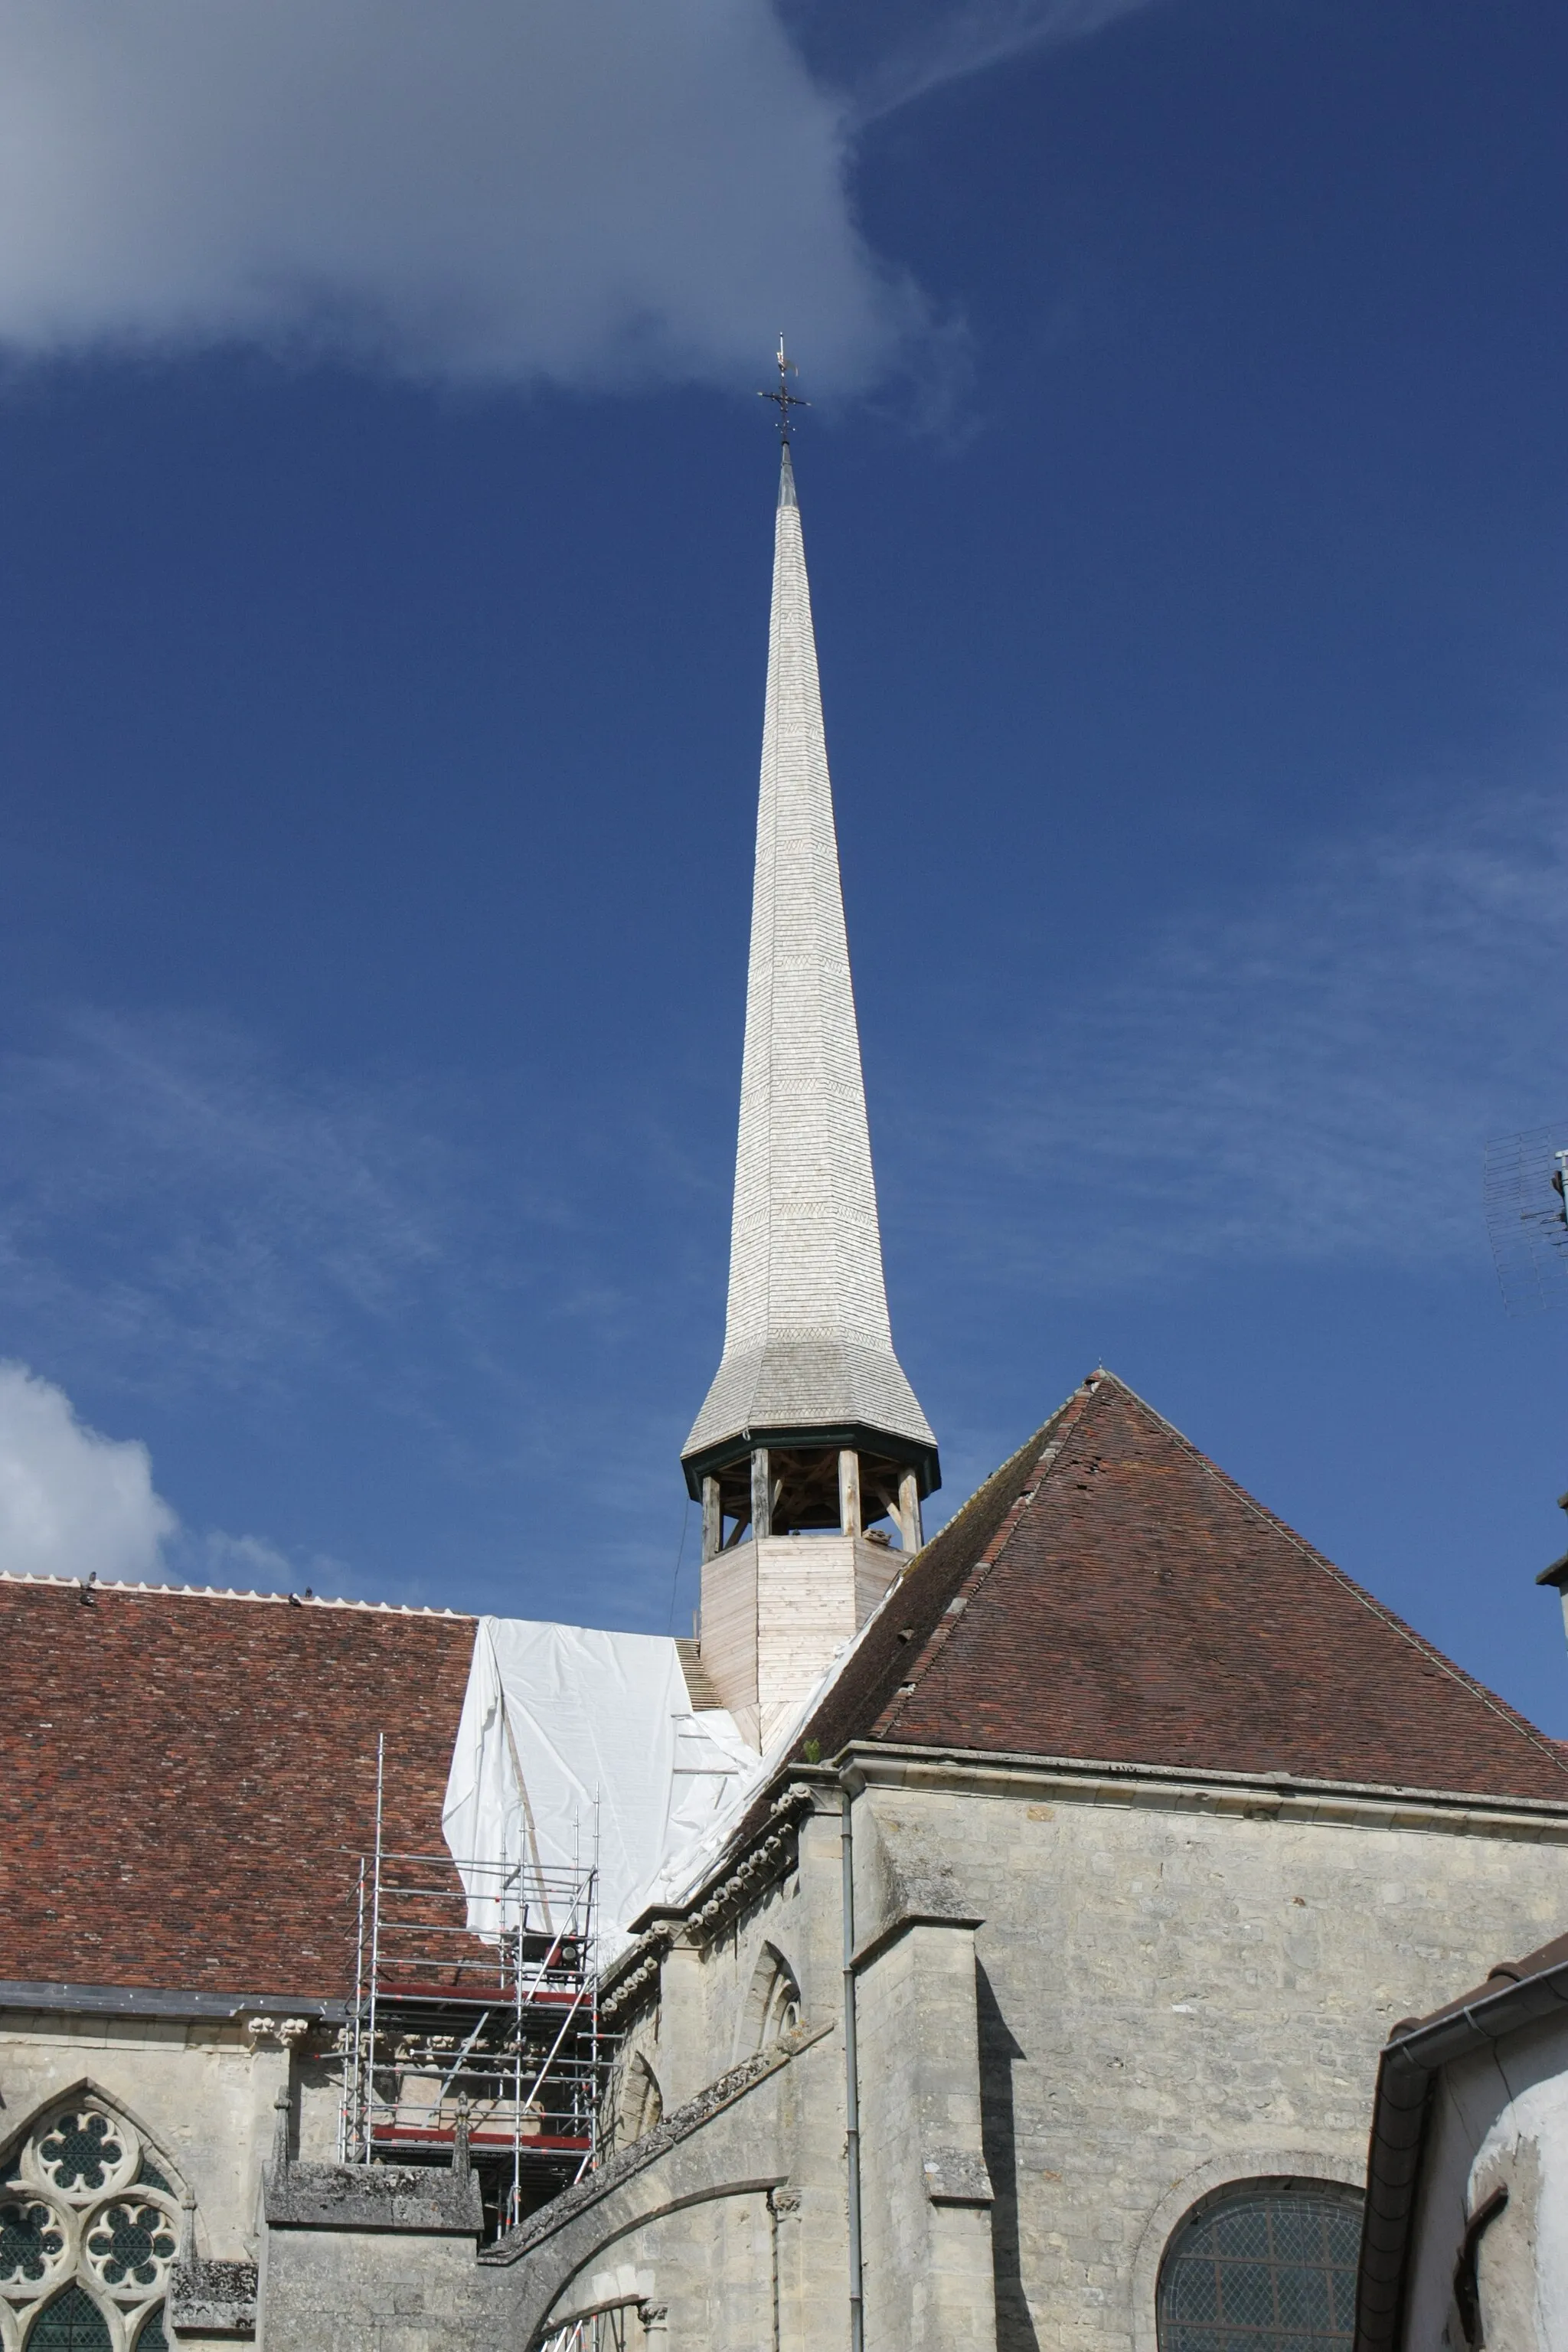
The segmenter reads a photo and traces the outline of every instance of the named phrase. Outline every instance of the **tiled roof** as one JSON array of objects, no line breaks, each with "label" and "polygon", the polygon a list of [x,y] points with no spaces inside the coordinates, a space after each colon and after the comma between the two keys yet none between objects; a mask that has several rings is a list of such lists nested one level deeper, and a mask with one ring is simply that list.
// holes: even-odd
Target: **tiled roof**
[{"label": "tiled roof", "polygon": [[1458,1667],[1251,1497],[1111,1374],[1093,1376],[931,1542],[891,1594],[803,1734],[827,1758],[854,1738],[919,1746],[1240,1772],[1568,1802],[1568,1759],[1561,1748]]},{"label": "tiled roof", "polygon": [[386,1844],[405,1851],[440,1852],[440,1807],[474,1640],[473,1618],[180,1590],[99,1585],[87,1604],[78,1583],[0,1578],[0,1979],[331,1998],[353,1994],[357,1857],[374,1843],[376,1735],[386,1733]]}]

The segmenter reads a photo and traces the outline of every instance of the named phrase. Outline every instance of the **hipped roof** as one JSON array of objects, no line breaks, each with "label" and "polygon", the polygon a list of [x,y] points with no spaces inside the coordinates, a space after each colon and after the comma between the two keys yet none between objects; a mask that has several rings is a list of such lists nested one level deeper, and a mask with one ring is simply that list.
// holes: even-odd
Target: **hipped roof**
[{"label": "hipped roof", "polygon": [[1095,1373],[921,1553],[801,1733],[828,1758],[854,1740],[1261,1774],[1510,1798],[1568,1801],[1568,1760],[1553,1741],[1451,1661],[1246,1492],[1111,1373]]}]

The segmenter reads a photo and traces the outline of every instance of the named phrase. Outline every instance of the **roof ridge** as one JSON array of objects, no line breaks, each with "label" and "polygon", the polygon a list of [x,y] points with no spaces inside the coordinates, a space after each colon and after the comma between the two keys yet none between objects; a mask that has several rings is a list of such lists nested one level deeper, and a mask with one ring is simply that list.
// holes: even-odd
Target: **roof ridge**
[{"label": "roof ridge", "polygon": [[1194,1462],[1248,1510],[1280,1534],[1308,1562],[1320,1570],[1400,1638],[1544,1753],[1567,1776],[1568,1761],[1562,1746],[1456,1663],[1264,1504],[1117,1375],[1101,1367],[1097,1379],[1114,1384],[1148,1419],[1176,1442]]},{"label": "roof ridge", "polygon": [[292,1592],[268,1592],[256,1590],[174,1583],[153,1583],[132,1580],[107,1580],[0,1570],[0,1583],[27,1585],[77,1591],[89,1588],[94,1594],[112,1593],[246,1601],[258,1604],[351,1611],[370,1613],[405,1614],[458,1621],[474,1613],[445,1608]]},{"label": "roof ridge", "polygon": [[[964,1610],[989,1577],[1022,1517],[1051,1473],[1071,1432],[1079,1427],[1105,1374],[1100,1370],[1090,1374],[970,1499],[969,1509],[1044,1438],[1047,1440],[1033,1466],[1038,1473],[1033,1483],[1021,1488],[921,1646],[907,1681],[900,1686],[877,1718],[868,1737],[883,1738],[941,1654]],[[949,1526],[957,1526],[964,1516],[962,1511]]]}]

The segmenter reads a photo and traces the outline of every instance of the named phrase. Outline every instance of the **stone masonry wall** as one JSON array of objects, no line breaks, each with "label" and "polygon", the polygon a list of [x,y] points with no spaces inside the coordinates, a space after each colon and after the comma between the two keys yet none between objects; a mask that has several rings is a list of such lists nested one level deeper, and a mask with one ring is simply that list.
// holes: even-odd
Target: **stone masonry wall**
[{"label": "stone masonry wall", "polygon": [[[996,2201],[992,2216],[998,2344],[1009,2352],[1153,2352],[1153,2287],[1161,2249],[1186,2205],[1225,2179],[1300,2171],[1359,2179],[1364,2158],[1377,2050],[1396,2020],[1431,2009],[1508,1953],[1530,1949],[1561,1929],[1568,1905],[1568,1855],[1527,1822],[1511,1837],[1447,1832],[1275,1817],[1264,1790],[1254,1819],[1161,1799],[1161,1807],[1084,1801],[1065,1785],[1035,1798],[874,1789],[856,1810],[875,1822],[880,1851],[867,1857],[868,1903],[877,1875],[950,1891],[982,1923],[975,1936],[984,2139]],[[901,2293],[893,2281],[867,2278],[868,2336],[877,2294]],[[914,2200],[919,2184],[908,2179],[882,2191]],[[862,2068],[879,2063],[862,2034]]]}]

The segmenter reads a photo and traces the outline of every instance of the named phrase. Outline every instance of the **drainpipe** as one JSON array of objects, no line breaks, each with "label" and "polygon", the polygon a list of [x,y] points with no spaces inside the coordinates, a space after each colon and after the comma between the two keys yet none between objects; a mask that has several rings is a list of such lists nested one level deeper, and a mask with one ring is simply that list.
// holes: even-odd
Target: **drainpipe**
[{"label": "drainpipe", "polygon": [[860,2157],[855,1973],[854,1861],[852,1812],[853,1794],[847,1779],[841,1777],[841,1826],[844,2040],[845,2043],[850,2343],[850,2352],[863,2352],[864,2328]]}]

